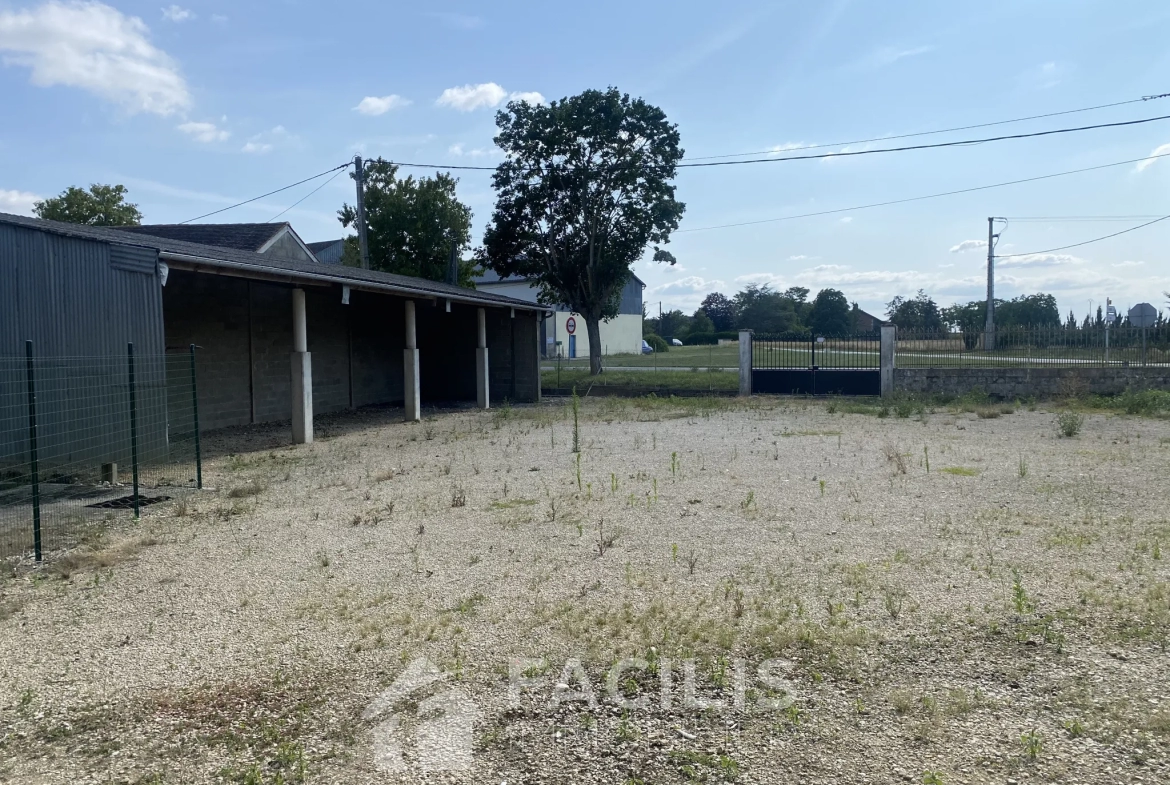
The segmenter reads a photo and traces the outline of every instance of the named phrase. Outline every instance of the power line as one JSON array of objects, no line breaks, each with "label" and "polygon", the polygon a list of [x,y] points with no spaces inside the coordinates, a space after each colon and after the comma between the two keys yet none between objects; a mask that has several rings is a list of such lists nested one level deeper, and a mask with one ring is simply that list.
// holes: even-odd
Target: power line
[{"label": "power line", "polygon": [[[1091,111],[1144,102],[1170,97],[1170,93],[1149,95],[1134,99],[1082,108],[1029,116],[1020,118],[941,129],[842,142],[811,145],[800,145],[798,149],[817,149],[917,137],[990,127]],[[693,161],[731,158],[751,155],[761,155],[778,152],[773,149],[733,154],[726,154],[690,158]]]},{"label": "power line", "polygon": [[271,223],[281,216],[297,206],[329,184],[341,174],[343,170],[339,168],[334,175],[300,199],[271,218],[267,223]]},{"label": "power line", "polygon": [[1165,215],[1142,224],[1103,236],[1088,240],[1072,244],[1048,249],[1040,251],[1003,255],[996,255],[996,259],[1013,258],[1027,256],[1039,255],[1079,247],[1098,242],[1141,229],[1160,222],[1170,219],[1170,215]]},{"label": "power line", "polygon": [[925,200],[986,190],[1066,176],[1131,164],[1154,158],[1169,157],[1170,153],[1161,154],[1039,176],[998,183],[918,196],[861,205],[782,217],[677,230],[675,234],[771,223],[848,212]]},{"label": "power line", "polygon": [[737,161],[720,161],[703,163],[679,164],[679,167],[703,167],[728,166],[759,163],[855,156],[974,145],[992,142],[1039,137],[1108,128],[1136,125],[1170,119],[1170,115],[1149,118],[1051,130],[976,139],[964,140],[869,150],[843,151],[834,153],[752,159]]},{"label": "power line", "polygon": [[[868,150],[844,151],[821,154],[785,156],[731,161],[716,161],[697,163],[679,163],[676,168],[699,168],[742,165],[760,163],[772,163],[801,160],[847,157],[975,145],[992,142],[1040,137],[1101,129],[1138,125],[1170,119],[1170,115],[1125,121],[1001,136]],[[390,161],[394,166],[420,168],[458,170],[495,171],[497,166],[444,165]],[[621,165],[612,168],[626,168]]]},{"label": "power line", "polygon": [[1010,217],[1010,220],[1020,222],[1128,222],[1148,220],[1159,216],[1155,215],[1132,215],[1126,216],[1116,215],[1114,216],[1038,216]]},{"label": "power line", "polygon": [[209,217],[284,191],[295,187],[349,166],[353,163],[347,162],[343,164],[313,176],[297,182],[244,201],[180,222],[180,225],[189,223]]}]

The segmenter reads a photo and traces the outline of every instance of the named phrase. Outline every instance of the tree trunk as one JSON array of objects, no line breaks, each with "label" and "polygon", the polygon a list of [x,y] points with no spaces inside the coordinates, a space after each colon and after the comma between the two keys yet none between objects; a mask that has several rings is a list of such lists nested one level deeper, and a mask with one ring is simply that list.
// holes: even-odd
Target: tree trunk
[{"label": "tree trunk", "polygon": [[591,375],[599,375],[602,371],[602,346],[600,336],[600,320],[594,317],[585,316],[589,343],[590,371]]}]

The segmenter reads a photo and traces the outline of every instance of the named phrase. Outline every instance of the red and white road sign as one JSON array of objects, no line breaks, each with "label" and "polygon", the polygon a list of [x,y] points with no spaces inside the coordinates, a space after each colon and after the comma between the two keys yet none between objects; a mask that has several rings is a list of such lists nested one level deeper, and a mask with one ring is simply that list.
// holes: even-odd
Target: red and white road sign
[{"label": "red and white road sign", "polygon": [[571,316],[566,319],[566,329],[567,333],[571,335],[575,333],[576,322],[574,317]]}]

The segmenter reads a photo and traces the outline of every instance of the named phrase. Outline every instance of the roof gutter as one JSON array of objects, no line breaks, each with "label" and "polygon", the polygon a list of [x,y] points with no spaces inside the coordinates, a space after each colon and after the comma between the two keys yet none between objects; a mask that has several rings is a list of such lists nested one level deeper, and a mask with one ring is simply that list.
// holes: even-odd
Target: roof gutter
[{"label": "roof gutter", "polygon": [[280,268],[243,263],[160,250],[159,257],[168,261],[181,263],[176,269],[189,269],[197,271],[199,267],[213,267],[233,271],[246,278],[248,273],[261,273],[266,279],[284,282],[305,281],[348,286],[352,290],[360,290],[404,295],[417,298],[433,300],[443,299],[472,305],[517,308],[528,310],[543,310],[531,304],[520,301],[503,303],[471,297],[464,297],[391,284],[343,278],[331,275],[296,271]]}]

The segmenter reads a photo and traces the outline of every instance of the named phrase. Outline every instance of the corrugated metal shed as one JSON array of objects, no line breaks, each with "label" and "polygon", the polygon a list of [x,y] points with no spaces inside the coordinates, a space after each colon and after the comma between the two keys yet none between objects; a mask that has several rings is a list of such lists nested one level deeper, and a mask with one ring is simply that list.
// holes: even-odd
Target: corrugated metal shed
[{"label": "corrugated metal shed", "polygon": [[95,461],[127,462],[129,423],[127,343],[134,342],[138,363],[141,449],[145,453],[166,446],[164,343],[161,288],[157,270],[157,250],[52,234],[0,222],[0,465],[23,464],[28,449],[26,341],[33,340],[41,454],[47,470]]}]

